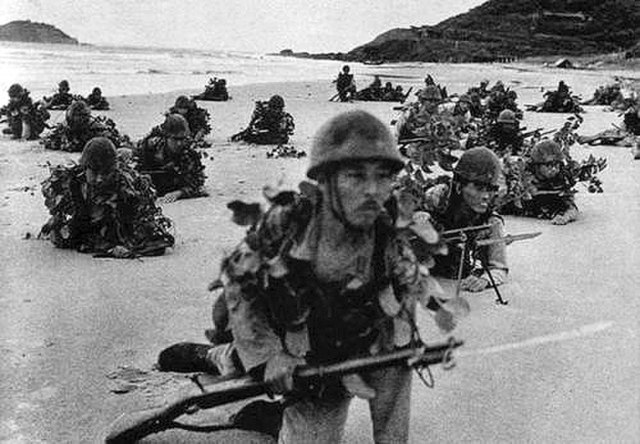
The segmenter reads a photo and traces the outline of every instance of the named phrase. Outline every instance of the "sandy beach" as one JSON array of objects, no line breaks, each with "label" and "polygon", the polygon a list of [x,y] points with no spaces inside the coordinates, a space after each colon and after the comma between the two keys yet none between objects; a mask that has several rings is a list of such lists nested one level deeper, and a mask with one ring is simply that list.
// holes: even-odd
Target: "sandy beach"
[{"label": "sandy beach", "polygon": [[[279,182],[293,188],[303,178],[307,159],[267,159],[267,147],[230,143],[227,139],[247,123],[255,101],[282,94],[297,126],[290,144],[308,153],[314,131],[328,118],[346,109],[365,108],[388,123],[396,116],[390,103],[329,103],[334,91],[329,79],[320,81],[256,84],[229,88],[233,99],[224,103],[198,102],[211,112],[212,132],[205,162],[209,197],[166,204],[163,211],[175,221],[176,247],[164,256],[139,260],[96,259],[73,251],[59,250],[35,237],[47,217],[39,184],[48,174],[48,165],[78,160],[79,154],[46,151],[37,143],[0,139],[0,284],[0,392],[3,406],[0,415],[0,441],[15,443],[74,443],[101,442],[106,428],[120,413],[160,405],[184,380],[150,371],[159,350],[177,341],[204,341],[203,330],[210,327],[211,294],[205,288],[216,277],[220,257],[237,243],[244,230],[232,224],[226,203],[232,200],[261,201],[261,186]],[[633,161],[628,148],[575,146],[573,153],[578,159],[592,154],[607,157],[610,166],[601,174],[604,194],[588,194],[582,186],[576,200],[582,214],[578,222],[560,227],[541,220],[506,217],[507,233],[543,231],[539,238],[509,246],[510,281],[502,290],[510,305],[496,306],[493,292],[467,295],[473,310],[454,335],[466,341],[454,371],[434,369],[435,389],[427,389],[414,379],[411,442],[434,442],[636,442],[640,433],[640,404],[638,338],[638,277],[640,230],[640,161]],[[521,105],[541,100],[540,86],[551,87],[562,77],[578,93],[589,98],[596,86],[608,83],[614,72],[565,72],[525,67],[510,69],[486,66],[464,86],[472,86],[485,76],[493,81],[502,78],[517,89]],[[113,111],[106,112],[124,133],[137,140],[160,121],[179,93],[199,93],[193,90],[170,93],[109,97]],[[358,401],[352,405],[345,443],[371,442],[367,405]],[[603,111],[600,107],[588,107],[581,133],[595,133],[619,121],[617,114]],[[387,75],[397,75],[403,85],[419,87],[426,69],[419,65],[382,71]],[[525,127],[559,128],[566,115],[525,113]],[[254,435],[219,433],[212,442],[250,442]],[[446,72],[457,67],[441,65],[435,80],[449,86]],[[435,341],[443,338],[423,320],[425,334]],[[60,112],[53,112],[51,122],[62,120]],[[449,92],[464,92],[458,83]],[[167,443],[177,439],[167,433]]]}]

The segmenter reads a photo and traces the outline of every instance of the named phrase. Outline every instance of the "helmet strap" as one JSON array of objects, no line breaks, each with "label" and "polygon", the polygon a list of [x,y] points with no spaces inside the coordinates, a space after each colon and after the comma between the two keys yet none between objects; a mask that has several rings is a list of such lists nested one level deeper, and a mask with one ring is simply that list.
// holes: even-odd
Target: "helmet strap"
[{"label": "helmet strap", "polygon": [[330,174],[327,178],[327,186],[330,209],[335,218],[343,224],[348,230],[361,231],[361,229],[351,224],[347,219],[342,200],[337,190],[337,174]]}]

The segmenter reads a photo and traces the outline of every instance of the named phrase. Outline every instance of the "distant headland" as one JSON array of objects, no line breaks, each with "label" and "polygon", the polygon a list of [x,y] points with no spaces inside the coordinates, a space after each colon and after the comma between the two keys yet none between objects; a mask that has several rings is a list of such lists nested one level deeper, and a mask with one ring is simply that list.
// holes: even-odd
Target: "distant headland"
[{"label": "distant headland", "polygon": [[21,20],[19,21],[13,21],[0,26],[0,41],[24,42],[39,43],[63,44],[78,45],[79,43],[77,39],[71,37],[53,25],[42,23],[32,22],[29,20]]},{"label": "distant headland", "polygon": [[305,58],[338,60],[371,63],[419,61],[424,62],[485,62],[508,61],[528,57],[561,55],[566,56],[578,56],[627,51],[632,57],[636,52],[631,49],[640,42],[640,0],[490,0],[466,13],[448,19],[434,26],[416,26],[392,29],[378,36],[373,40],[346,53],[334,53],[314,54],[293,51],[289,49],[281,51],[279,55]]}]

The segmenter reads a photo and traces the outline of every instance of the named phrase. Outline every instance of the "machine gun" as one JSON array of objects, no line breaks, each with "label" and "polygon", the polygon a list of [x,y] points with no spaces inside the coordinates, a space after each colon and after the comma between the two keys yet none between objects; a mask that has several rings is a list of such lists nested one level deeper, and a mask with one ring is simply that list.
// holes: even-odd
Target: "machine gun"
[{"label": "machine gun", "polygon": [[[456,298],[459,295],[463,269],[467,251],[469,251],[473,254],[478,251],[478,248],[501,243],[508,245],[516,241],[530,239],[540,236],[541,232],[526,233],[514,235],[507,235],[497,238],[493,238],[477,239],[478,235],[482,232],[492,227],[491,224],[476,226],[445,231],[440,234],[446,243],[456,244],[462,247],[462,252],[458,272],[456,292]],[[496,302],[501,305],[507,305],[509,302],[503,299],[491,272],[488,266],[486,258],[480,257],[480,263],[483,270],[488,276],[491,286],[497,295]]]},{"label": "machine gun", "polygon": [[[189,428],[173,420],[196,409],[208,409],[269,393],[266,382],[253,379],[250,375],[240,378],[218,378],[215,382],[204,385],[198,381],[191,392],[174,402],[159,408],[121,415],[111,426],[105,441],[108,444],[121,444],[134,442],[148,435],[173,428]],[[308,388],[312,388],[328,377],[337,377],[400,365],[418,370],[427,366],[440,363],[447,369],[454,367],[453,350],[464,343],[451,338],[448,342],[441,343],[430,346],[422,344],[392,352],[321,366],[301,366],[294,372],[295,392],[302,393]]]}]

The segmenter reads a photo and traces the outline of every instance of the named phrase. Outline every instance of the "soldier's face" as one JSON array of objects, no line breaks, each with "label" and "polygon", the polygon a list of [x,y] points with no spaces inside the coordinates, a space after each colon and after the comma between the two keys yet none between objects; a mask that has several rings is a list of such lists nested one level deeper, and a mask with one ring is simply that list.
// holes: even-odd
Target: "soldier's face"
[{"label": "soldier's face", "polygon": [[498,190],[497,186],[483,184],[479,184],[472,182],[470,182],[461,187],[461,194],[464,202],[470,209],[479,214],[484,214],[489,210],[490,204],[495,195]]},{"label": "soldier's face", "polygon": [[561,168],[561,163],[556,161],[549,161],[551,162],[542,163],[538,165],[538,174],[540,178],[547,179],[552,179],[557,176],[560,172]]},{"label": "soldier's face", "polygon": [[384,202],[390,198],[394,176],[391,170],[383,161],[362,161],[341,168],[337,171],[335,179],[337,197],[340,199],[346,220],[355,227],[362,228],[370,228],[383,210]]},{"label": "soldier's face", "polygon": [[94,169],[87,167],[85,170],[85,174],[86,180],[88,185],[94,189],[101,190],[113,184],[115,177],[115,168],[106,169],[100,170]]},{"label": "soldier's face", "polygon": [[181,151],[187,140],[187,136],[188,136],[186,132],[182,132],[177,134],[170,134],[167,138],[167,146],[170,152],[174,154],[178,153]]}]

